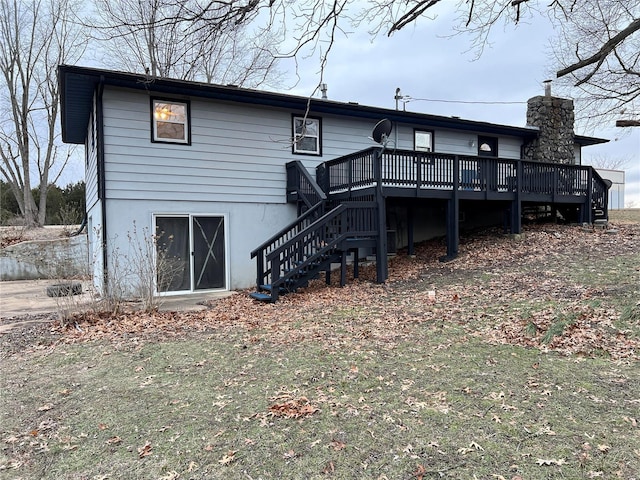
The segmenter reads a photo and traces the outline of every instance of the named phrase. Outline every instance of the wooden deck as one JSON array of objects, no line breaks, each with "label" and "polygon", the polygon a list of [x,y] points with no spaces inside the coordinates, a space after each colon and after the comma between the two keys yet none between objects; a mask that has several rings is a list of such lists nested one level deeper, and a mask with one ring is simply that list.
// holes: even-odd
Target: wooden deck
[{"label": "wooden deck", "polygon": [[475,157],[446,154],[396,150],[386,150],[380,153],[379,148],[372,148],[324,163],[317,168],[317,182],[329,198],[346,198],[362,195],[364,190],[373,190],[380,186],[384,196],[452,199],[498,200],[562,204],[567,203],[592,205],[601,210],[606,210],[607,186],[592,167],[485,157]]},{"label": "wooden deck", "polygon": [[[458,254],[460,201],[499,201],[512,234],[521,232],[523,204],[564,206],[582,222],[592,223],[597,217],[607,217],[608,184],[591,167],[534,162],[521,160],[456,155],[371,148],[321,164],[317,169],[315,181],[299,160],[286,164],[287,176],[287,200],[298,205],[298,218],[250,253],[257,263],[256,292],[254,298],[264,301],[276,301],[279,295],[297,289],[324,271],[329,281],[331,265],[336,262],[341,263],[341,285],[345,282],[347,252],[369,247],[376,252],[377,281],[384,282],[387,278],[387,198],[438,199],[446,204],[446,234],[447,252],[443,260],[455,258]],[[408,253],[413,251],[414,217],[412,213],[407,216]],[[357,273],[357,259],[354,266]]]}]

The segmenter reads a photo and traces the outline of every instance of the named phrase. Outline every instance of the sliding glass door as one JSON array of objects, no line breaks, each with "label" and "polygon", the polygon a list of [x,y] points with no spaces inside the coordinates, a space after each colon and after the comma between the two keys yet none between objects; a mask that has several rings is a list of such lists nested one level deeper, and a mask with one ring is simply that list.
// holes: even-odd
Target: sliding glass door
[{"label": "sliding glass door", "polygon": [[156,277],[157,291],[161,293],[219,289],[227,289],[226,280],[227,276],[226,263],[225,226],[224,216],[170,215],[156,215],[155,219],[156,235]]}]

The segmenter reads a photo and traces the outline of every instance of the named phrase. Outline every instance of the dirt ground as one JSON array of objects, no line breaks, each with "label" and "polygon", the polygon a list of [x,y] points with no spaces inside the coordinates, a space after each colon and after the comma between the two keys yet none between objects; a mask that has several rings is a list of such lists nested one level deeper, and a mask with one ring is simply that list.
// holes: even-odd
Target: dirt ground
[{"label": "dirt ground", "polygon": [[51,225],[33,229],[26,229],[20,226],[0,226],[0,246],[3,247],[26,241],[41,240],[49,240],[67,237],[78,230],[79,225],[71,225],[67,226],[59,225]]},{"label": "dirt ground", "polygon": [[[48,297],[46,293],[47,286],[54,284],[55,280],[32,280],[22,281],[0,282],[0,334],[20,327],[26,323],[39,323],[57,320],[60,309],[65,307],[60,299]],[[221,293],[212,293],[166,297],[162,303],[161,310],[168,311],[192,312],[205,309],[207,303],[231,295],[236,292],[223,292]],[[76,226],[49,226],[32,230],[26,230],[19,227],[0,227],[0,233],[4,242],[8,239],[20,238],[21,241],[58,238],[67,235],[69,231],[77,230]],[[640,209],[627,209],[610,211],[610,221],[614,223],[635,224],[640,223]],[[88,282],[83,282],[83,294],[74,298],[74,305],[78,308],[85,306],[92,301]]]}]

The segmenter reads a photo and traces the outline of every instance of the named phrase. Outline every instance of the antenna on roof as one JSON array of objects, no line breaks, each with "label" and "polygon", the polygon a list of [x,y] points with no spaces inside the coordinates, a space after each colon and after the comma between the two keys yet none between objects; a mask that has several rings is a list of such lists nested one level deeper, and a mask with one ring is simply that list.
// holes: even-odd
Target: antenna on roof
[{"label": "antenna on roof", "polygon": [[392,122],[386,118],[379,121],[374,127],[372,133],[372,138],[375,142],[380,144],[384,147],[386,147],[392,128]]}]

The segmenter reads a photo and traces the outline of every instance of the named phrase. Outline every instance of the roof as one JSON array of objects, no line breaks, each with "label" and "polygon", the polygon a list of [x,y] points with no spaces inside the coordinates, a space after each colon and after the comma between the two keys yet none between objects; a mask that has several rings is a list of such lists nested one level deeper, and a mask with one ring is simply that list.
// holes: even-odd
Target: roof
[{"label": "roof", "polygon": [[[81,144],[85,142],[94,93],[99,85],[110,86],[156,92],[163,94],[197,97],[225,101],[304,111],[309,105],[311,114],[328,114],[371,119],[377,121],[384,117],[395,122],[407,123],[434,128],[443,128],[479,132],[496,135],[513,135],[528,138],[536,137],[539,130],[535,127],[518,127],[461,119],[457,117],[450,117],[403,111],[321,99],[228,86],[171,79],[149,79],[144,75],[78,66],[61,65],[58,70],[61,95],[61,110],[62,140],[67,143]],[[609,141],[594,137],[576,136],[576,142],[581,145],[592,145]]]}]

